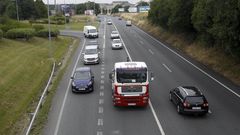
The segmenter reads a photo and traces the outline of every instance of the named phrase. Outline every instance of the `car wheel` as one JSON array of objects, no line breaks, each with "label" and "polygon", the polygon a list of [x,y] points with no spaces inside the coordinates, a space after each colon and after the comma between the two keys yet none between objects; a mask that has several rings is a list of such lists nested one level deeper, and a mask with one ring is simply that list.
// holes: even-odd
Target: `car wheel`
[{"label": "car wheel", "polygon": [[170,92],[169,97],[169,99],[172,103],[172,96]]},{"label": "car wheel", "polygon": [[180,115],[182,113],[179,105],[177,105],[177,111]]}]

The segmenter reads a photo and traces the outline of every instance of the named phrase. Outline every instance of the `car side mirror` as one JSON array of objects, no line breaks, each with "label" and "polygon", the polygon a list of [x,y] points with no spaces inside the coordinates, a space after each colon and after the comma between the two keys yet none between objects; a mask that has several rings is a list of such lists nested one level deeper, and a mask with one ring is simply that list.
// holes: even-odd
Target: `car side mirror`
[{"label": "car side mirror", "polygon": [[72,79],[74,79],[73,75],[71,78]]},{"label": "car side mirror", "polygon": [[91,76],[92,79],[94,79],[94,76]]}]

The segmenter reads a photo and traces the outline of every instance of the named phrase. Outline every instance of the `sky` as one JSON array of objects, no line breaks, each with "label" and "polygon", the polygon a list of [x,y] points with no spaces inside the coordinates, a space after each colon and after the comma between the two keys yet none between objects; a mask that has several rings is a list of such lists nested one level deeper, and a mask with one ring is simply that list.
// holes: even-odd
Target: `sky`
[{"label": "sky", "polygon": [[[94,2],[95,1],[97,3],[112,3],[112,1],[128,1],[130,3],[134,4],[140,1],[142,0],[139,0],[56,0],[57,4],[65,4],[63,3],[67,4],[84,3],[88,1]],[[54,4],[54,0],[49,0],[49,2],[50,4]],[[43,1],[46,5],[48,0],[43,0]],[[143,0],[144,1],[149,1],[147,0]]]}]

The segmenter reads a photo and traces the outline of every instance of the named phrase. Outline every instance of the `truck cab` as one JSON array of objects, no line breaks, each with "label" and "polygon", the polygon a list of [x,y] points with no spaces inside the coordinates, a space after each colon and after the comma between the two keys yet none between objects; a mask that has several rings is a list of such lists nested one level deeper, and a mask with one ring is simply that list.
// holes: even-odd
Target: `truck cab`
[{"label": "truck cab", "polygon": [[112,83],[112,92],[113,104],[116,106],[146,106],[148,105],[149,97],[149,79],[153,81],[153,76],[149,77],[149,72],[147,66],[145,62],[116,62],[114,66],[112,73],[109,74],[109,78],[111,79]]}]

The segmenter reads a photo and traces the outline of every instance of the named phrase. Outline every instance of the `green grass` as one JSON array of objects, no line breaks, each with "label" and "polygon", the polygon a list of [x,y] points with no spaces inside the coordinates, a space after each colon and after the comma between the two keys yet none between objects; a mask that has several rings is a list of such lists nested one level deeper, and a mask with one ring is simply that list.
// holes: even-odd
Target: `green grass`
[{"label": "green grass", "polygon": [[27,117],[25,114],[28,113],[30,107],[34,101],[38,100],[38,96],[42,91],[45,85],[51,71],[52,66],[52,62],[49,58],[49,49],[51,48],[54,57],[56,61],[60,61],[65,53],[69,45],[73,40],[70,38],[66,38],[60,37],[53,40],[51,46],[53,47],[49,47],[48,40],[41,38],[34,38],[29,41],[17,41],[5,39],[0,40],[0,134],[3,135],[17,134],[13,129],[17,121],[21,121]]}]

